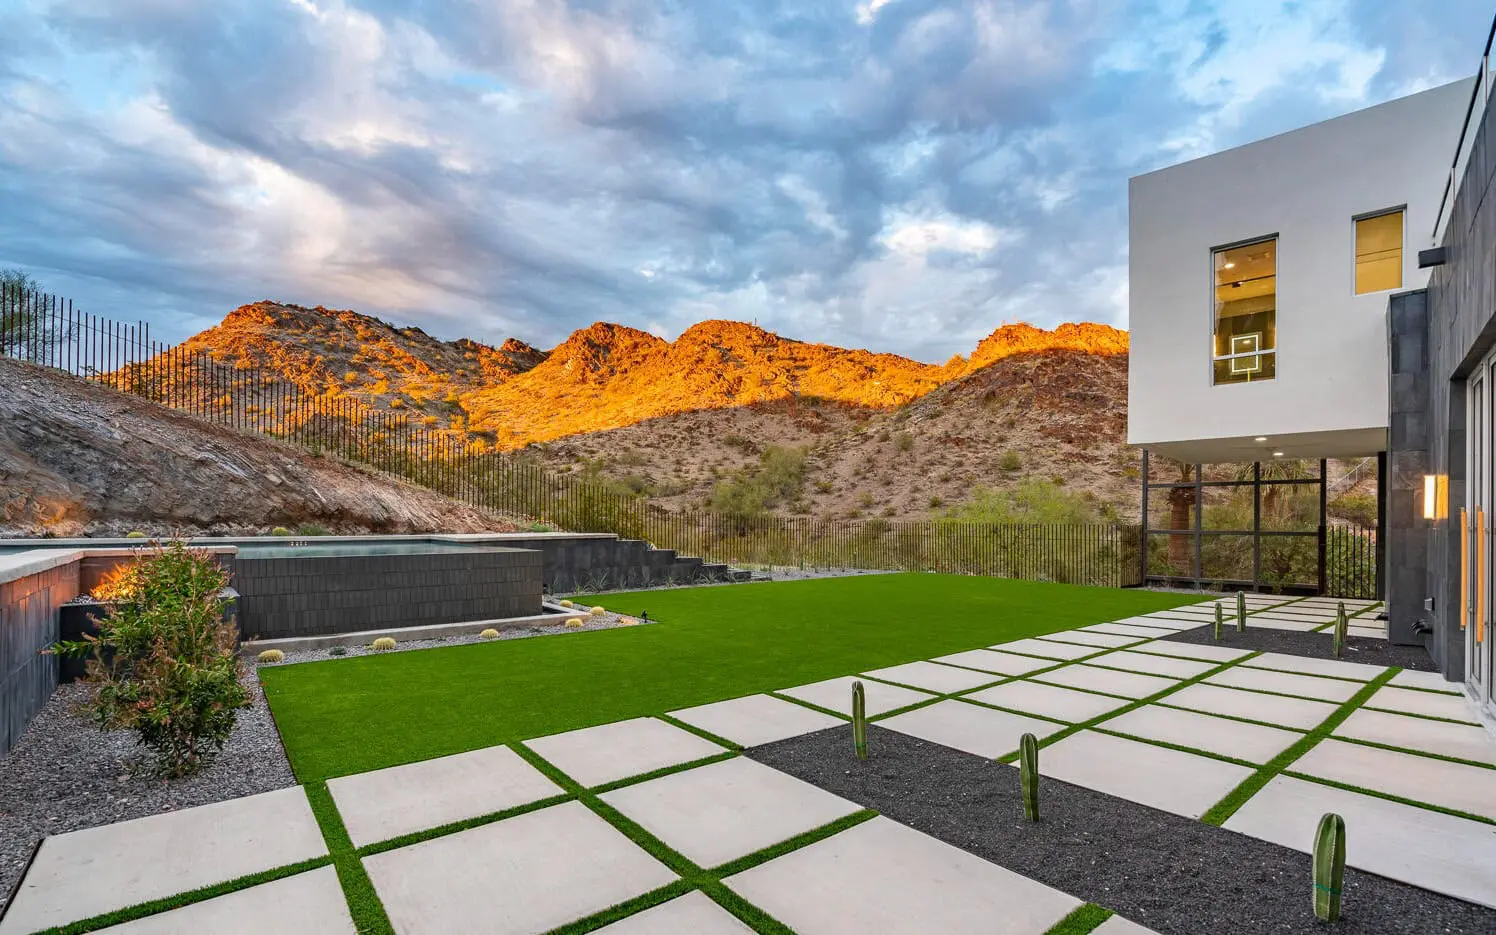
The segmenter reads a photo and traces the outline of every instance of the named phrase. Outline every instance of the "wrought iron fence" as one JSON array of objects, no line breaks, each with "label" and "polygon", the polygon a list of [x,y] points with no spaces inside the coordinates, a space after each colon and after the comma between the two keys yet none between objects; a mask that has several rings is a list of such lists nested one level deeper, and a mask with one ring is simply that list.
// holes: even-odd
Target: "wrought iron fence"
[{"label": "wrought iron fence", "polygon": [[943,519],[907,521],[742,515],[706,510],[671,511],[598,483],[557,474],[513,453],[495,450],[480,434],[424,425],[412,414],[373,407],[362,400],[328,388],[310,389],[284,379],[279,371],[205,350],[153,341],[147,324],[126,324],[81,313],[69,301],[37,292],[0,286],[0,356],[58,369],[224,426],[275,437],[318,454],[358,462],[499,514],[545,523],[568,531],[612,533],[714,561],[762,565],[927,570],[1118,587],[1139,583],[1136,530],[1114,525],[985,524]]}]

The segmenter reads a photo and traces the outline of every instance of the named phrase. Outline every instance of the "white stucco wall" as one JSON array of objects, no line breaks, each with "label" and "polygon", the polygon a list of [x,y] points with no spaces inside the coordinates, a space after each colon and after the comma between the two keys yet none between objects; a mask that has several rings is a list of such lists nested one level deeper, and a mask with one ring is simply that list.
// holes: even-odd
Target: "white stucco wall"
[{"label": "white stucco wall", "polygon": [[[1354,216],[1405,205],[1403,290],[1425,286],[1428,273],[1417,269],[1417,252],[1427,247],[1473,79],[1440,87],[1130,180],[1130,321],[1129,444],[1152,446],[1215,439],[1221,443],[1177,447],[1173,454],[1208,460],[1244,460],[1239,444],[1256,436],[1270,436],[1269,448],[1294,437],[1292,456],[1371,454],[1385,436],[1388,416],[1387,293],[1354,295]],[[1277,378],[1245,384],[1212,386],[1212,248],[1277,234]]]}]

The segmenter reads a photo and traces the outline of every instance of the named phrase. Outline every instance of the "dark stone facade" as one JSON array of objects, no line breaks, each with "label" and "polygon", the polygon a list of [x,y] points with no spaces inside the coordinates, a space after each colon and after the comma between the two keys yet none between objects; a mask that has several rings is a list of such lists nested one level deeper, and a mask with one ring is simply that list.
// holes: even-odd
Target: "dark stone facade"
[{"label": "dark stone facade", "polygon": [[530,550],[473,548],[459,551],[368,555],[351,554],[265,558],[242,552],[235,564],[234,588],[240,593],[239,629],[244,639],[272,639],[533,615],[541,613],[542,554]]},{"label": "dark stone facade", "polygon": [[8,752],[30,721],[51,696],[58,682],[58,659],[40,652],[58,640],[58,607],[78,594],[78,563],[69,563],[45,571],[0,584],[0,755]]},{"label": "dark stone facade", "polygon": [[1380,481],[1386,496],[1381,532],[1392,554],[1399,557],[1382,571],[1391,643],[1409,645],[1422,641],[1416,627],[1422,617],[1427,573],[1427,521],[1423,519],[1421,502],[1423,477],[1429,471],[1429,362],[1426,342],[1428,319],[1426,293],[1422,290],[1395,295],[1389,302],[1388,323],[1389,359],[1389,451]]},{"label": "dark stone facade", "polygon": [[543,580],[551,594],[587,590],[612,590],[642,587],[666,583],[690,583],[740,580],[741,576],[725,565],[705,562],[699,558],[678,555],[674,550],[653,548],[643,540],[621,539],[610,536],[550,536],[527,539],[508,537],[504,543],[506,547],[534,549],[543,553]]}]

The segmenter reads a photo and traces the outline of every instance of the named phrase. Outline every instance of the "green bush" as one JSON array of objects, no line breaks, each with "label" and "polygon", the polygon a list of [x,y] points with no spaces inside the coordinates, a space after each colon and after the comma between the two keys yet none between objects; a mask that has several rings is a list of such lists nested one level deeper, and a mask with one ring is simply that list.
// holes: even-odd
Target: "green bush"
[{"label": "green bush", "polygon": [[763,517],[774,506],[797,499],[803,485],[806,465],[806,453],[805,449],[770,446],[762,451],[758,465],[738,471],[716,485],[710,498],[710,507],[740,521]]},{"label": "green bush", "polygon": [[903,452],[907,452],[912,450],[914,446],[914,438],[909,432],[900,432],[895,438],[895,445],[898,451]]},{"label": "green bush", "polygon": [[98,622],[98,635],[53,646],[62,655],[91,656],[86,666],[91,697],[82,707],[102,730],[134,730],[140,743],[153,751],[159,773],[172,778],[193,772],[225,744],[236,721],[236,710],[251,703],[241,682],[235,625],[223,619],[220,595],[229,578],[209,553],[189,549],[176,540],[139,559],[133,576],[138,586],[137,599],[113,606]]},{"label": "green bush", "polygon": [[1008,451],[1003,454],[999,461],[999,468],[1004,471],[1011,472],[1019,470],[1022,466],[1022,460],[1019,454],[1013,451]]},{"label": "green bush", "polygon": [[1347,494],[1327,504],[1327,511],[1331,517],[1342,519],[1360,526],[1372,527],[1376,526],[1378,517],[1377,499],[1374,495],[1360,494]]},{"label": "green bush", "polygon": [[296,531],[298,535],[307,536],[324,536],[329,534],[329,531],[324,527],[318,524],[312,523],[305,523],[298,526]]}]

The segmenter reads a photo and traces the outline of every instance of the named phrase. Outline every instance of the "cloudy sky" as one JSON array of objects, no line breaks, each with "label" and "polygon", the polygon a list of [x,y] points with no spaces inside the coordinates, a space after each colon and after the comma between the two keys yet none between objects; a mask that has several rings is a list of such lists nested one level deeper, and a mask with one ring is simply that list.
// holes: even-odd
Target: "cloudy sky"
[{"label": "cloudy sky", "polygon": [[178,339],[259,298],[353,308],[447,337],[518,338],[547,347],[596,319],[618,321],[671,337],[701,318],[749,319],[790,336],[943,360],[1005,322],[1126,321],[1126,181],[1129,176],[1474,73],[1492,11],[1490,0],[541,0],[0,0],[0,267],[19,266],[93,313],[150,321],[154,333]]}]

